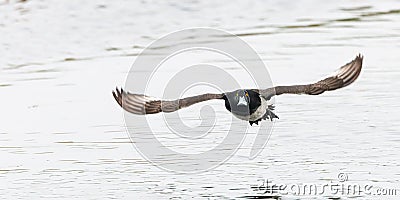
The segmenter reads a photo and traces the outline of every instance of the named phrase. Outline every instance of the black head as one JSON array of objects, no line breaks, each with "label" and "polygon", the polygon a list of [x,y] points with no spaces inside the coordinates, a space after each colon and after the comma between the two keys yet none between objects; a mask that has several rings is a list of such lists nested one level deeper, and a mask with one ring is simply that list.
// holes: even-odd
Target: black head
[{"label": "black head", "polygon": [[225,103],[226,108],[233,113],[239,115],[246,116],[251,114],[261,105],[261,101],[260,97],[258,93],[253,91],[254,90],[244,90],[240,89],[235,91],[226,93],[224,97]]}]

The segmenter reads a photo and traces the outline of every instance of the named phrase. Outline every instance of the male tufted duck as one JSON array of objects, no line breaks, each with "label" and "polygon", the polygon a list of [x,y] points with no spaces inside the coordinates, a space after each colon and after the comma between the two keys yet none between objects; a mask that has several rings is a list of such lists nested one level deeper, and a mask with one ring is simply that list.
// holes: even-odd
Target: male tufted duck
[{"label": "male tufted duck", "polygon": [[363,56],[358,55],[354,60],[343,66],[332,75],[327,78],[311,84],[286,86],[280,86],[264,89],[240,89],[232,92],[228,92],[220,94],[210,94],[210,93],[174,100],[161,100],[146,96],[142,94],[133,94],[117,88],[112,93],[116,101],[122,108],[131,113],[140,115],[157,113],[162,112],[173,112],[179,109],[201,102],[214,99],[221,99],[225,100],[225,108],[229,111],[236,117],[242,120],[249,121],[250,125],[255,124],[262,120],[268,119],[272,120],[279,117],[273,113],[274,106],[267,103],[274,95],[289,94],[299,94],[318,95],[324,92],[342,88],[354,82],[358,77],[362,68]]}]

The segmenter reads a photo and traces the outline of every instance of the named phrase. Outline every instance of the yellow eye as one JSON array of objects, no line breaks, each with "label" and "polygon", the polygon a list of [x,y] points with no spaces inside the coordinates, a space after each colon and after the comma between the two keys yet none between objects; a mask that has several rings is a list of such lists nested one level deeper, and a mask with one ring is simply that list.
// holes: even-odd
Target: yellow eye
[{"label": "yellow eye", "polygon": [[249,96],[247,92],[246,93],[245,95],[248,97]]}]

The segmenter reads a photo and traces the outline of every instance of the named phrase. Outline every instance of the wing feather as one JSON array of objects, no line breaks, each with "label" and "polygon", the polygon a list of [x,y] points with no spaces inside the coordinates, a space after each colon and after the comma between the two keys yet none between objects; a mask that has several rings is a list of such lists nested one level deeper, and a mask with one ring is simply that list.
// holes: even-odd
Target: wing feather
[{"label": "wing feather", "polygon": [[115,99],[120,106],[127,111],[134,114],[144,115],[145,114],[153,114],[161,112],[173,112],[182,108],[204,101],[215,99],[222,99],[225,94],[205,94],[174,100],[162,100],[151,97],[141,94],[135,94],[126,92],[122,89],[116,88],[112,93]]},{"label": "wing feather", "polygon": [[262,96],[268,100],[274,95],[289,94],[299,94],[318,95],[324,93],[325,91],[329,91],[334,90],[348,86],[352,83],[357,79],[361,72],[363,60],[363,57],[360,53],[355,59],[343,66],[334,73],[328,77],[315,83],[304,85],[281,86],[277,86],[272,88],[268,88],[263,90],[257,90]]}]

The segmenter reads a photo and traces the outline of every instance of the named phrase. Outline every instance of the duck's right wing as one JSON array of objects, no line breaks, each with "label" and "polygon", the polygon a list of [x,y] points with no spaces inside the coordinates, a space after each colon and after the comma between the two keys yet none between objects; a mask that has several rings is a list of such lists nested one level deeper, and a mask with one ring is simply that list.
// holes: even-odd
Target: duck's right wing
[{"label": "duck's right wing", "polygon": [[131,113],[136,114],[142,115],[147,114],[152,114],[162,112],[173,112],[179,109],[204,101],[215,99],[223,99],[224,94],[204,94],[185,98],[174,100],[162,100],[140,94],[135,94],[126,92],[122,89],[115,88],[117,89],[112,92],[113,95],[118,104],[125,110]]},{"label": "duck's right wing", "polygon": [[326,91],[334,90],[345,87],[354,82],[358,77],[362,69],[363,57],[362,55],[358,55],[354,60],[350,62],[343,66],[339,69],[333,74],[327,78],[326,78],[315,83],[303,85],[282,86],[278,86],[266,89],[256,90],[255,91],[259,92],[261,96],[268,100],[275,95],[288,94],[300,94],[317,95],[321,94]]}]

